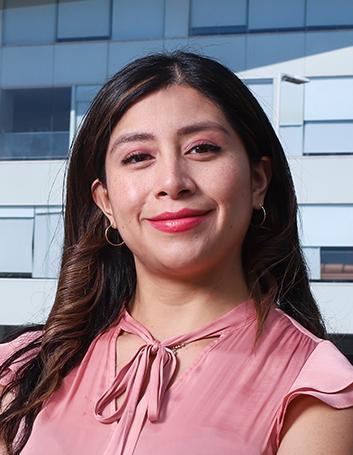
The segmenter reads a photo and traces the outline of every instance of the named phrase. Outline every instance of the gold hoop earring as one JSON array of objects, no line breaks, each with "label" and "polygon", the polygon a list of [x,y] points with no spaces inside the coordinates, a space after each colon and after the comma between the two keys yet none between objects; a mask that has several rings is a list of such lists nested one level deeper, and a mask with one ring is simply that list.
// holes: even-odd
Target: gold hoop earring
[{"label": "gold hoop earring", "polygon": [[122,241],[121,243],[114,243],[109,239],[108,234],[110,228],[112,228],[112,227],[111,223],[105,230],[105,237],[107,242],[111,245],[115,247],[117,247],[122,245],[126,242]]},{"label": "gold hoop earring", "polygon": [[255,227],[259,227],[263,225],[265,221],[267,216],[266,211],[263,205],[261,203],[259,209],[262,210],[263,217],[262,221],[258,224],[250,224]]}]

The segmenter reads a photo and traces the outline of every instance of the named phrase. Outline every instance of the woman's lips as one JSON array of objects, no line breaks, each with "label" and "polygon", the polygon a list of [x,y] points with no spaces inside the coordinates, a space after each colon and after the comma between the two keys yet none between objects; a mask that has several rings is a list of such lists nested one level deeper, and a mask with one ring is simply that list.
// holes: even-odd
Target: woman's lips
[{"label": "woman's lips", "polygon": [[204,221],[209,214],[209,212],[205,214],[200,216],[195,216],[175,219],[161,220],[148,220],[151,225],[157,229],[164,232],[179,232],[188,230],[193,228],[200,224],[203,220]]}]

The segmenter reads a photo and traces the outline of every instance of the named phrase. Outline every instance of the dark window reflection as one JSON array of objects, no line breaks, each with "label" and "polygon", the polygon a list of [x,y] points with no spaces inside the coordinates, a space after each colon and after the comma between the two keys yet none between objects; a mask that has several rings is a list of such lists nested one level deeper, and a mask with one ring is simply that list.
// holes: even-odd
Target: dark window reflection
[{"label": "dark window reflection", "polygon": [[0,159],[48,159],[67,158],[69,142],[71,88],[42,88],[40,89],[25,89],[3,90],[0,93]]},{"label": "dark window reflection", "polygon": [[338,248],[328,247],[321,247],[321,279],[329,281],[353,281],[353,247],[342,247]]}]

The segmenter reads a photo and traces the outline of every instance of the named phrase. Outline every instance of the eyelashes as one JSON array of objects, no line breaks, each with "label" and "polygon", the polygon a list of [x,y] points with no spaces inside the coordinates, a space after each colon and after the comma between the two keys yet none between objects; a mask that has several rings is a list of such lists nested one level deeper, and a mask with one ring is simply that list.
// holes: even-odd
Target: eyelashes
[{"label": "eyelashes", "polygon": [[[213,144],[207,143],[203,143],[195,145],[188,150],[188,153],[194,150],[201,152],[201,154],[209,152],[214,153],[218,153],[222,150],[221,147]],[[137,163],[139,162],[146,161],[142,158],[152,156],[148,153],[134,152],[121,161],[122,165],[127,165],[131,163]]]}]

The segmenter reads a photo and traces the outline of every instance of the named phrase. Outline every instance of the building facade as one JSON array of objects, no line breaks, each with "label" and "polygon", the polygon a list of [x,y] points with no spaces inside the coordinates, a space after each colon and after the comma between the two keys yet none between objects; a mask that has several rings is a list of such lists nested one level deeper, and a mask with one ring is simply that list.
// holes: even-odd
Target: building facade
[{"label": "building facade", "polygon": [[353,2],[346,0],[266,0],[40,0],[0,0],[0,326],[8,326],[43,321],[53,302],[62,241],[63,182],[69,145],[92,99],[104,82],[132,59],[156,51],[180,49],[202,53],[218,59],[242,78],[258,99],[277,130],[290,164],[300,207],[301,240],[310,271],[312,287],[331,333],[353,335]]}]

